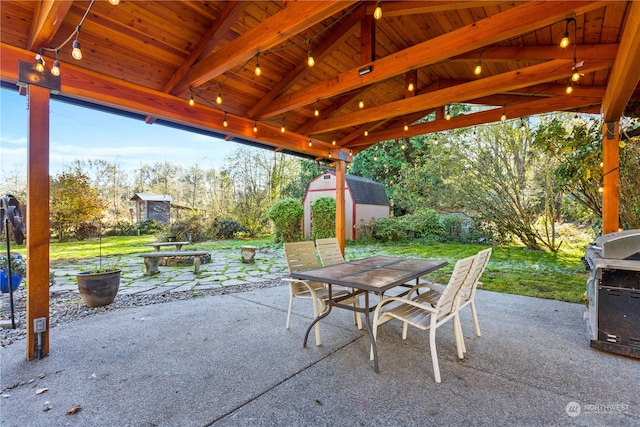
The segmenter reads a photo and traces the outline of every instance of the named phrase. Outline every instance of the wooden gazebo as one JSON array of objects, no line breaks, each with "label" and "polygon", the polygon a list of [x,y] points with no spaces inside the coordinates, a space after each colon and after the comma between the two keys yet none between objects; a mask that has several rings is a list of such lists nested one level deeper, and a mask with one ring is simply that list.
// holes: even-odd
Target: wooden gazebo
[{"label": "wooden gazebo", "polygon": [[[604,120],[604,166],[603,223],[605,232],[618,230],[618,122],[630,100],[639,100],[640,56],[640,2],[628,1],[239,1],[133,1],[3,0],[0,4],[0,71],[3,88],[17,89],[28,95],[28,238],[27,358],[34,358],[33,318],[48,317],[49,225],[49,100],[53,97],[90,107],[133,116],[152,124],[165,124],[335,163],[337,178],[337,236],[344,236],[344,197],[345,165],[354,154],[380,141],[501,120],[503,113],[509,119],[553,111],[600,113]],[[461,102],[489,106],[485,111],[447,119],[448,105]],[[81,48],[81,60],[72,57],[73,48]],[[566,34],[566,48],[558,46]],[[435,119],[421,120],[435,112]],[[48,354],[48,332],[44,343]]]}]

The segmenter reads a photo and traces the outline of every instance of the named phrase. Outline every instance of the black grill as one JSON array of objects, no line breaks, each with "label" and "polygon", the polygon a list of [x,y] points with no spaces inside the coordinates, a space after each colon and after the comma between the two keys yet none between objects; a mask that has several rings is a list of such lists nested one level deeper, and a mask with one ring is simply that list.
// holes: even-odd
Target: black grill
[{"label": "black grill", "polygon": [[640,358],[640,230],[629,230],[623,232],[607,234],[598,238],[587,251],[583,259],[586,270],[590,273],[587,283],[588,310],[585,314],[587,333],[593,348],[633,357]]}]

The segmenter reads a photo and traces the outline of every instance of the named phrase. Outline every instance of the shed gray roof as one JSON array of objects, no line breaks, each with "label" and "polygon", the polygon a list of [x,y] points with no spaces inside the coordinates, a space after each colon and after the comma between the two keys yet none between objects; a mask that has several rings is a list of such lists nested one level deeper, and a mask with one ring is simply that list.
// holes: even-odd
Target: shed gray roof
[{"label": "shed gray roof", "polygon": [[372,180],[362,177],[351,175],[346,175],[346,180],[353,199],[356,204],[364,204],[388,206],[390,205],[389,200],[383,185]]},{"label": "shed gray roof", "polygon": [[144,193],[135,193],[133,197],[130,199],[131,201],[138,200],[147,201],[170,202],[172,201],[172,197],[169,195],[158,194]]}]

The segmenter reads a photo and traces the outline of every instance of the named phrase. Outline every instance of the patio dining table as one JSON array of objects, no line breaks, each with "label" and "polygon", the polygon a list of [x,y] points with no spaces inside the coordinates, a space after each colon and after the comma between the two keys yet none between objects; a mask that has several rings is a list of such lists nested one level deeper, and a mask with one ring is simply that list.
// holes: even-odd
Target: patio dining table
[{"label": "patio dining table", "polygon": [[[315,318],[307,330],[302,347],[306,347],[309,334],[315,324],[330,314],[332,307],[337,307],[365,314],[365,323],[369,334],[374,356],[374,371],[379,373],[378,366],[377,350],[369,314],[375,309],[375,305],[371,308],[368,294],[373,293],[381,297],[386,291],[399,286],[405,286],[409,282],[446,265],[445,261],[383,256],[374,256],[367,258],[344,262],[315,269],[294,271],[290,272],[290,277],[296,279],[322,282],[328,284],[328,299],[325,311]],[[364,294],[365,307],[355,307],[341,302],[355,295]],[[354,289],[349,295],[333,298],[331,288],[336,285]]]}]

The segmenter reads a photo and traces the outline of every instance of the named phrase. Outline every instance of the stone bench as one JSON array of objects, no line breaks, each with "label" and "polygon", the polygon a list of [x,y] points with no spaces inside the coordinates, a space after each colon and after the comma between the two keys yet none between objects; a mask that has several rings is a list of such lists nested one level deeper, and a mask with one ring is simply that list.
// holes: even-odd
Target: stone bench
[{"label": "stone bench", "polygon": [[143,257],[146,270],[144,274],[146,276],[150,276],[160,272],[158,266],[161,260],[166,257],[193,257],[194,273],[199,273],[202,260],[202,258],[208,255],[208,252],[204,251],[158,251],[156,252],[149,252],[138,254],[138,256]]}]

